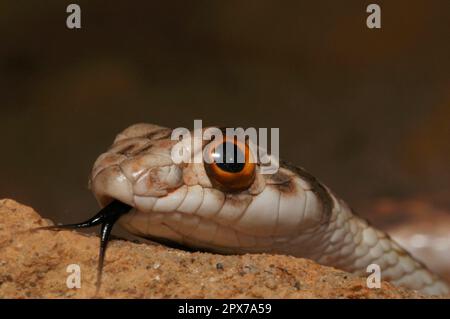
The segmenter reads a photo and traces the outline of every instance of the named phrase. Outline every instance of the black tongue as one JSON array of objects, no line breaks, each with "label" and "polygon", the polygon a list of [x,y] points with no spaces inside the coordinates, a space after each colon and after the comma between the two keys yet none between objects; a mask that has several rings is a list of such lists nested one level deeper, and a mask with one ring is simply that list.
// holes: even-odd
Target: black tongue
[{"label": "black tongue", "polygon": [[119,201],[115,201],[108,205],[115,204],[107,214],[107,216],[102,223],[100,234],[100,244],[98,265],[97,274],[97,284],[96,282],[97,291],[100,289],[102,273],[105,255],[106,250],[111,231],[115,223],[119,218],[121,216],[130,211],[132,207]]},{"label": "black tongue", "polygon": [[43,230],[77,229],[93,227],[101,224],[100,239],[100,245],[96,284],[98,292],[100,287],[105,254],[110,234],[115,223],[119,218],[121,216],[129,212],[132,208],[132,207],[118,200],[115,200],[103,208],[94,216],[88,220],[80,223],[73,224],[57,225],[37,228],[37,230]]}]

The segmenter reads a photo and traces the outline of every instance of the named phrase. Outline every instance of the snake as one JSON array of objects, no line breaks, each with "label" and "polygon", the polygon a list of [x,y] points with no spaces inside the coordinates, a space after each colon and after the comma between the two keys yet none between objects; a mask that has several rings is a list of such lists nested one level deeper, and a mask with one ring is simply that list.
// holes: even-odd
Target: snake
[{"label": "snake", "polygon": [[[101,225],[98,277],[100,283],[106,248],[111,230],[116,221],[127,231],[134,235],[166,243],[172,243],[199,250],[222,254],[239,254],[256,253],[279,254],[310,259],[322,265],[329,266],[362,276],[367,276],[367,266],[374,264],[378,265],[383,280],[430,295],[447,295],[450,289],[447,283],[399,245],[386,233],[374,227],[365,219],[357,215],[351,207],[320,181],[301,167],[279,160],[279,167],[273,174],[262,173],[263,162],[249,160],[249,155],[252,151],[247,143],[240,143],[225,136],[222,140],[210,141],[201,140],[201,150],[192,149],[193,153],[202,151],[205,146],[214,143],[213,151],[226,144],[232,145],[237,152],[244,155],[244,161],[232,163],[217,160],[182,162],[174,161],[172,151],[179,141],[172,138],[172,129],[153,124],[139,123],[130,126],[118,134],[109,149],[98,157],[94,164],[89,181],[89,186],[102,209],[92,218],[82,223],[48,226],[43,228],[50,229],[81,228]],[[219,152],[219,158],[228,155]]]}]

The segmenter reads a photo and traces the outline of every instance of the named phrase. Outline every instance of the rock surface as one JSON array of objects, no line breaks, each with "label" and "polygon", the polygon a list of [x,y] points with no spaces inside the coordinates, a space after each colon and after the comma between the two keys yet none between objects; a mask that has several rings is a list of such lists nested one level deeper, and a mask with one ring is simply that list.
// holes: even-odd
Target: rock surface
[{"label": "rock surface", "polygon": [[[236,256],[227,256],[197,252],[193,253],[157,245],[141,244],[123,240],[111,240],[107,253],[101,289],[96,293],[95,283],[98,252],[98,238],[71,231],[30,231],[36,227],[48,225],[48,221],[42,218],[32,208],[19,204],[11,199],[0,200],[0,298],[424,298],[417,292],[395,287],[383,281],[381,289],[367,289],[365,279],[342,271],[319,265],[309,260],[287,256],[260,254]],[[66,281],[69,275],[66,268],[72,264],[79,264],[81,272],[81,288],[67,288]]]}]

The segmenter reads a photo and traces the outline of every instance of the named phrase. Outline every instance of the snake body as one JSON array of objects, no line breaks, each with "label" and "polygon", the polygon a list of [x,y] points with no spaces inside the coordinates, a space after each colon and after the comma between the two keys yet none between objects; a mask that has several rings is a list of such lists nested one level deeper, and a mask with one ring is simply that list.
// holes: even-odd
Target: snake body
[{"label": "snake body", "polygon": [[142,237],[166,240],[199,249],[228,254],[261,253],[285,254],[311,259],[321,264],[367,276],[366,267],[371,264],[379,264],[382,279],[398,285],[435,295],[449,293],[449,286],[403,249],[385,233],[373,227],[366,221],[356,215],[348,205],[323,184],[303,169],[280,161],[280,167],[275,174],[260,174],[257,167],[254,179],[247,189],[236,192],[227,192],[215,186],[208,174],[203,163],[174,163],[171,156],[171,148],[178,142],[171,139],[171,129],[151,124],[136,124],[126,129],[117,136],[109,150],[101,155],[94,164],[90,179],[90,186],[101,206],[105,206],[112,200],[118,200],[133,207],[132,211],[120,217],[119,222],[127,231]]}]

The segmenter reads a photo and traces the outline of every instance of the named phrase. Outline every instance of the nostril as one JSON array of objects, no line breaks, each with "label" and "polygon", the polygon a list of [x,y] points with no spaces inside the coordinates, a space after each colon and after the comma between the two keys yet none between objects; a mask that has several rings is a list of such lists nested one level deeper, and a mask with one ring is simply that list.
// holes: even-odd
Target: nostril
[{"label": "nostril", "polygon": [[161,168],[157,167],[148,170],[140,176],[134,184],[133,189],[134,195],[141,196],[164,196],[167,192],[167,187],[161,180],[159,174]]},{"label": "nostril", "polygon": [[140,196],[165,196],[169,191],[178,187],[182,184],[182,174],[181,170],[178,166],[174,165],[168,165],[170,166],[154,167],[148,170],[140,176],[138,180],[134,183],[133,187],[133,191],[135,195]]}]

